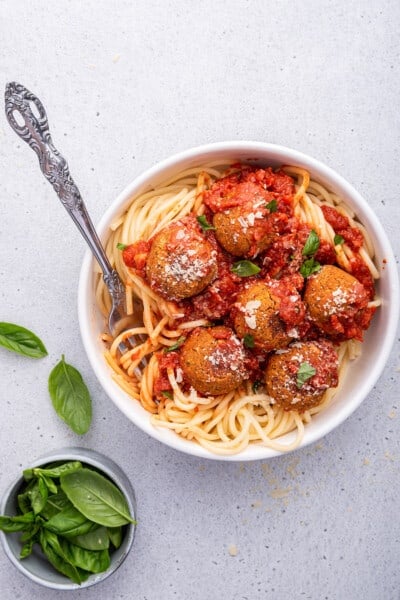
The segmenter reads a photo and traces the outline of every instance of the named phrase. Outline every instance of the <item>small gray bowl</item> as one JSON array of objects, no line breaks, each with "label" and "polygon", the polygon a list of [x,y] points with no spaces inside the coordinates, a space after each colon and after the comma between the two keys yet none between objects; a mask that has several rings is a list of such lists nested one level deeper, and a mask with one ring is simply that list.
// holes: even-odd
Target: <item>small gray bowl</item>
[{"label": "small gray bowl", "polygon": [[[46,587],[61,590],[74,590],[91,586],[102,581],[115,572],[125,559],[129,552],[133,542],[135,533],[135,524],[125,525],[125,534],[120,547],[111,553],[111,565],[105,572],[91,575],[87,580],[80,585],[71,581],[53,568],[41,552],[36,543],[31,555],[21,560],[19,556],[21,549],[20,534],[0,532],[0,537],[5,553],[18,570],[31,580]],[[79,460],[83,464],[96,469],[112,480],[123,493],[127,501],[132,517],[136,519],[136,503],[134,491],[129,480],[120,467],[107,457],[93,450],[76,447],[71,448],[65,448],[47,453],[31,463],[26,468],[42,466],[58,461]],[[8,489],[2,498],[0,505],[0,515],[17,515],[17,496],[21,487],[25,483],[22,474]]]}]

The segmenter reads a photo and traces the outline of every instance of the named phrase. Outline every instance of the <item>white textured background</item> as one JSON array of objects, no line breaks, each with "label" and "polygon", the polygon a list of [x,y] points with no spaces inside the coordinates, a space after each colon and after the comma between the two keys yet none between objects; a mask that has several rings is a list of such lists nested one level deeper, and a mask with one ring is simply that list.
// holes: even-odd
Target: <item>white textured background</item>
[{"label": "white textured background", "polygon": [[[95,588],[70,593],[70,597],[90,599],[186,600],[233,599],[392,600],[400,598],[400,510],[399,346],[397,342],[380,382],[355,414],[320,443],[288,456],[244,465],[207,462],[185,456],[159,444],[129,423],[107,398],[94,377],[83,350],[78,329],[76,299],[78,277],[85,246],[51,188],[41,174],[34,154],[10,129],[0,109],[0,320],[20,323],[34,330],[46,343],[50,356],[35,362],[0,349],[0,493],[29,461],[46,451],[68,445],[81,445],[105,452],[123,467],[136,488],[140,522],[133,550],[117,574]],[[55,143],[66,157],[95,222],[125,185],[144,169],[175,152],[206,142],[249,138],[291,146],[316,157],[341,173],[364,195],[384,225],[398,257],[399,250],[400,38],[400,6],[398,1],[234,0],[62,1],[1,1],[0,6],[0,90],[10,80],[19,81],[37,94],[46,106]],[[94,399],[94,419],[89,433],[79,439],[54,414],[47,392],[47,376],[62,354],[83,373]],[[67,596],[32,584],[15,570],[0,549],[0,593],[3,600],[25,599],[58,600]],[[228,552],[232,544],[238,549],[235,557]]]}]

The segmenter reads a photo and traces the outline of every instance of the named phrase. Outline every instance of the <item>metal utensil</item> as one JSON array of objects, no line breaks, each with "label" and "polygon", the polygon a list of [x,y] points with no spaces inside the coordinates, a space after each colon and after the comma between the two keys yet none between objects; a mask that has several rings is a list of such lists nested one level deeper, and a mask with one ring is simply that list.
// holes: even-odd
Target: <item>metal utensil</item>
[{"label": "metal utensil", "polygon": [[112,305],[108,320],[109,329],[112,335],[116,335],[123,330],[127,319],[125,296],[125,288],[116,270],[112,268],[100,241],[79,191],[70,174],[67,162],[54,145],[51,138],[46,112],[40,100],[32,93],[22,85],[15,82],[11,82],[6,85],[5,96],[5,109],[7,120],[12,128],[36,153],[39,159],[40,167],[45,177],[52,185],[63,205],[85,239],[99,264],[103,273],[103,278],[111,297]]}]

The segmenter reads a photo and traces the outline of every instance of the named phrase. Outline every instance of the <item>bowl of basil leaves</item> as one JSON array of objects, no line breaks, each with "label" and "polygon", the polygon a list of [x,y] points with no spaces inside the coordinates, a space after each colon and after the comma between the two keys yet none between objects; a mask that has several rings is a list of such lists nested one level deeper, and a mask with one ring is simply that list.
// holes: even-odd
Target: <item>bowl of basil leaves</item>
[{"label": "bowl of basil leaves", "polygon": [[136,524],[136,501],[131,483],[120,467],[107,457],[93,450],[82,448],[65,448],[45,455],[30,464],[4,494],[0,504],[0,538],[6,554],[13,564],[26,576],[33,581],[49,588],[68,590],[78,589],[96,584],[111,575],[122,563],[128,554],[133,542]]}]

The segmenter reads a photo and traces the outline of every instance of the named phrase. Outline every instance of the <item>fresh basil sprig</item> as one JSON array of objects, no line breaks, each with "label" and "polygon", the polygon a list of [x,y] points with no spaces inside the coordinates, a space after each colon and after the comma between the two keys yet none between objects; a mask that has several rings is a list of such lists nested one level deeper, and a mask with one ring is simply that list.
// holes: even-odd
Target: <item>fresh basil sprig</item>
[{"label": "fresh basil sprig", "polygon": [[180,348],[183,344],[185,342],[186,338],[185,336],[180,336],[175,343],[168,347],[164,348],[164,353],[175,351]]},{"label": "fresh basil sprig", "polygon": [[[136,522],[131,516],[126,498],[115,484],[99,473],[74,460],[63,464],[41,468],[37,467],[23,471],[26,484],[17,497],[17,503],[22,513],[15,516],[0,516],[0,529],[6,533],[21,532],[21,559],[31,555],[35,544],[39,544],[44,554],[55,569],[79,584],[86,580],[92,573],[99,573],[108,569],[111,561],[111,554],[122,542],[125,525]],[[53,485],[57,491],[53,493]],[[51,482],[51,487],[46,486]]]},{"label": "fresh basil sprig", "polygon": [[316,369],[311,365],[307,362],[302,362],[297,372],[297,376],[296,383],[298,389],[301,389],[305,382],[311,378],[316,374]]},{"label": "fresh basil sprig", "polygon": [[312,258],[305,260],[303,264],[301,265],[300,270],[301,275],[305,278],[309,276],[314,273],[318,272],[321,268],[321,267],[320,263],[313,258]]},{"label": "fresh basil sprig", "polygon": [[302,250],[302,255],[305,256],[311,256],[316,253],[319,247],[320,243],[320,241],[317,233],[313,230],[311,230],[308,237]]},{"label": "fresh basil sprig", "polygon": [[91,398],[87,387],[83,380],[81,375],[78,370],[65,362],[64,355],[62,355],[61,361],[54,367],[49,376],[48,387],[51,399],[54,407],[57,413],[70,427],[76,434],[83,434],[87,432],[90,426],[92,417],[92,409]]},{"label": "fresh basil sprig", "polygon": [[276,200],[274,199],[272,200],[266,204],[266,208],[268,209],[270,213],[274,213],[277,211],[278,205]]},{"label": "fresh basil sprig", "polygon": [[243,338],[243,343],[245,347],[250,348],[254,348],[255,346],[254,336],[250,334],[246,334]]},{"label": "fresh basil sprig", "polygon": [[202,216],[197,216],[197,220],[200,226],[203,231],[214,230],[215,230],[215,227],[208,222],[206,216],[204,215],[200,215]]},{"label": "fresh basil sprig", "polygon": [[344,237],[339,234],[335,234],[334,239],[334,245],[340,245],[344,243]]},{"label": "fresh basil sprig", "polygon": [[254,263],[248,260],[242,260],[234,263],[231,267],[231,271],[237,275],[241,277],[246,277],[258,274],[261,269]]},{"label": "fresh basil sprig", "polygon": [[23,327],[16,324],[5,322],[0,322],[0,345],[9,350],[31,358],[42,358],[48,354],[43,342],[31,331]]}]

